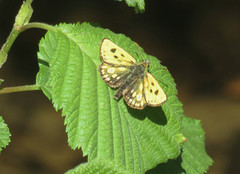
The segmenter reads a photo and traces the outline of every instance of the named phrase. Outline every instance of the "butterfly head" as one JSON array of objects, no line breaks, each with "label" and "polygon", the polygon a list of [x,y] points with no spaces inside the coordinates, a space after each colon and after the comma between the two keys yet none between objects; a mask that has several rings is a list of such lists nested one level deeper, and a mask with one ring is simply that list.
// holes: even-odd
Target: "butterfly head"
[{"label": "butterfly head", "polygon": [[151,62],[149,59],[145,59],[141,64],[147,69],[148,69],[149,65]]}]

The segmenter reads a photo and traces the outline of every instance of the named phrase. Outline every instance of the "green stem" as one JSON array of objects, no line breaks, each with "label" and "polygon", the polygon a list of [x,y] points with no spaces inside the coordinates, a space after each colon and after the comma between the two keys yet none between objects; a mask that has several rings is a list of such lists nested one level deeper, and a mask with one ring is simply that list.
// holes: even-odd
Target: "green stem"
[{"label": "green stem", "polygon": [[4,94],[18,92],[29,91],[40,90],[40,87],[35,84],[33,85],[27,85],[21,86],[11,87],[7,87],[0,89],[0,94]]},{"label": "green stem", "polygon": [[7,39],[6,43],[3,45],[0,51],[2,52],[2,51],[7,54],[8,53],[10,49],[17,37],[20,33],[19,31],[18,31],[14,28],[13,28],[10,34]]},{"label": "green stem", "polygon": [[8,52],[9,52],[14,42],[19,34],[24,31],[31,28],[38,28],[52,31],[56,31],[56,28],[51,25],[50,25],[43,23],[37,22],[33,22],[24,25],[20,27],[18,26],[13,27],[13,28],[9,36],[6,41],[6,42],[2,47],[0,51],[0,67],[6,61]]},{"label": "green stem", "polygon": [[14,42],[20,33],[30,28],[39,28],[52,31],[56,31],[56,29],[52,26],[47,24],[41,23],[36,22],[30,23],[29,22],[31,18],[33,11],[31,4],[33,0],[25,0],[27,1],[23,1],[23,3],[16,17],[15,18],[15,22],[13,26],[13,28],[5,43],[0,50],[0,68],[6,62],[8,54]]},{"label": "green stem", "polygon": [[56,31],[56,28],[51,25],[43,23],[37,22],[32,22],[30,23],[29,23],[20,27],[18,30],[20,32],[22,32],[28,29],[33,28],[38,28],[52,31]]},{"label": "green stem", "polygon": [[16,28],[14,27],[11,32],[8,38],[7,39],[6,43],[3,45],[0,51],[1,52],[3,52],[7,54],[12,46],[14,42],[19,34],[27,29],[34,28],[39,28],[47,30],[53,31],[57,30],[52,26],[47,24],[36,22],[31,22],[33,23],[29,23],[20,27],[19,29],[18,27]]}]

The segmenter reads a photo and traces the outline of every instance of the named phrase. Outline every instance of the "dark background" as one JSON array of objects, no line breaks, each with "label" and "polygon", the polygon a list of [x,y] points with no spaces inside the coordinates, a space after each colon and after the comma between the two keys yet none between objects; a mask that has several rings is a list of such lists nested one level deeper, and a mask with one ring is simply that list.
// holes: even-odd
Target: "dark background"
[{"label": "dark background", "polygon": [[[96,23],[117,33],[123,33],[139,44],[147,53],[159,58],[163,65],[167,66],[175,80],[179,93],[178,97],[183,103],[183,107],[187,116],[201,120],[206,134],[206,150],[215,162],[207,174],[232,174],[240,172],[240,149],[240,36],[240,1],[234,0],[152,0],[146,2],[146,11],[142,14],[135,14],[133,8],[129,8],[125,3],[111,0],[75,0],[63,1],[53,0],[49,1],[45,0],[37,1],[35,0],[32,5],[34,9],[31,21],[43,22],[54,25],[62,22],[73,23],[86,21]],[[0,173],[20,174],[25,173],[62,173],[82,162],[87,160],[86,156],[83,160],[81,151],[73,151],[68,146],[65,131],[64,121],[60,112],[56,113],[51,104],[40,91],[0,95],[0,113],[9,127],[12,135],[10,145],[0,154]],[[9,54],[8,59],[0,71],[0,78],[5,80],[2,86],[12,86],[30,84],[34,84],[36,74],[38,70],[37,61],[38,42],[45,32],[39,29],[32,29],[24,32],[18,37]],[[11,0],[0,0],[0,47],[5,42],[14,22],[14,18],[22,3],[21,1]]]}]

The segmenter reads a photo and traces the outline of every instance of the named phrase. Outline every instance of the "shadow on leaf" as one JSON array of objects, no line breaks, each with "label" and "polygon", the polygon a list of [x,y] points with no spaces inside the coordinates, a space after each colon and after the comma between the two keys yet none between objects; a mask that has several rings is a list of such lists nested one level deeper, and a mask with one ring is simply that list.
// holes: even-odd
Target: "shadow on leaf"
[{"label": "shadow on leaf", "polygon": [[161,107],[152,107],[148,106],[146,107],[142,110],[134,109],[130,107],[127,107],[129,113],[135,118],[140,120],[144,120],[146,117],[153,122],[159,125],[165,125],[167,124],[167,120],[165,114],[162,109]]},{"label": "shadow on leaf", "polygon": [[45,66],[49,67],[49,63],[45,60],[38,58],[39,65],[40,64],[41,64]]},{"label": "shadow on leaf", "polygon": [[157,174],[161,173],[174,174],[182,174],[186,173],[184,169],[181,167],[182,159],[180,155],[177,159],[172,160],[168,160],[168,162],[166,163],[159,164],[157,167],[146,172],[146,174]]}]

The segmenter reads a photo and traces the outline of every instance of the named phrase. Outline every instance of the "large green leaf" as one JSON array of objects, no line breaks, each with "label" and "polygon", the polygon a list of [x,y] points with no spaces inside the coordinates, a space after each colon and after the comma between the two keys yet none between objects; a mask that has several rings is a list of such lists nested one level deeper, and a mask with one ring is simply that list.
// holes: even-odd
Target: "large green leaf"
[{"label": "large green leaf", "polygon": [[96,159],[92,161],[87,163],[81,164],[76,167],[75,168],[68,171],[64,174],[131,174],[131,172],[123,169],[117,165],[112,162],[102,159]]},{"label": "large green leaf", "polygon": [[4,148],[8,145],[10,141],[10,137],[11,135],[9,131],[8,127],[4,122],[3,118],[0,116],[0,153],[2,150],[2,148]]},{"label": "large green leaf", "polygon": [[201,126],[201,122],[198,120],[192,119],[187,117],[183,117],[182,121],[183,131],[184,136],[187,137],[187,142],[183,144],[183,148],[181,156],[180,156],[175,160],[170,160],[165,164],[161,164],[157,167],[156,168],[149,171],[147,172],[150,174],[166,173],[171,174],[201,174],[206,173],[210,165],[212,165],[213,161],[206,153],[204,141],[205,141],[204,131]]},{"label": "large green leaf", "polygon": [[[37,77],[37,83],[48,97],[52,99],[53,104],[57,111],[62,109],[62,113],[65,117],[66,130],[68,134],[68,141],[71,148],[82,148],[84,155],[88,155],[90,161],[96,158],[110,159],[126,169],[138,173],[142,173],[154,167],[158,164],[177,157],[180,152],[180,143],[179,134],[181,137],[181,119],[183,115],[182,105],[178,100],[176,96],[177,93],[174,81],[169,72],[161,65],[159,60],[152,56],[147,55],[138,45],[122,34],[116,34],[106,29],[92,26],[89,24],[85,23],[83,24],[71,25],[63,24],[57,27],[55,32],[48,32],[43,40],[41,40],[38,53],[40,70]],[[135,57],[139,62],[147,58],[151,60],[149,70],[156,78],[168,96],[168,101],[160,107],[155,108],[151,107],[147,107],[143,110],[137,110],[128,107],[122,98],[120,101],[113,100],[113,96],[116,91],[107,86],[101,78],[98,71],[98,67],[101,63],[99,55],[99,49],[100,43],[103,38],[108,38],[127,51]]]}]

